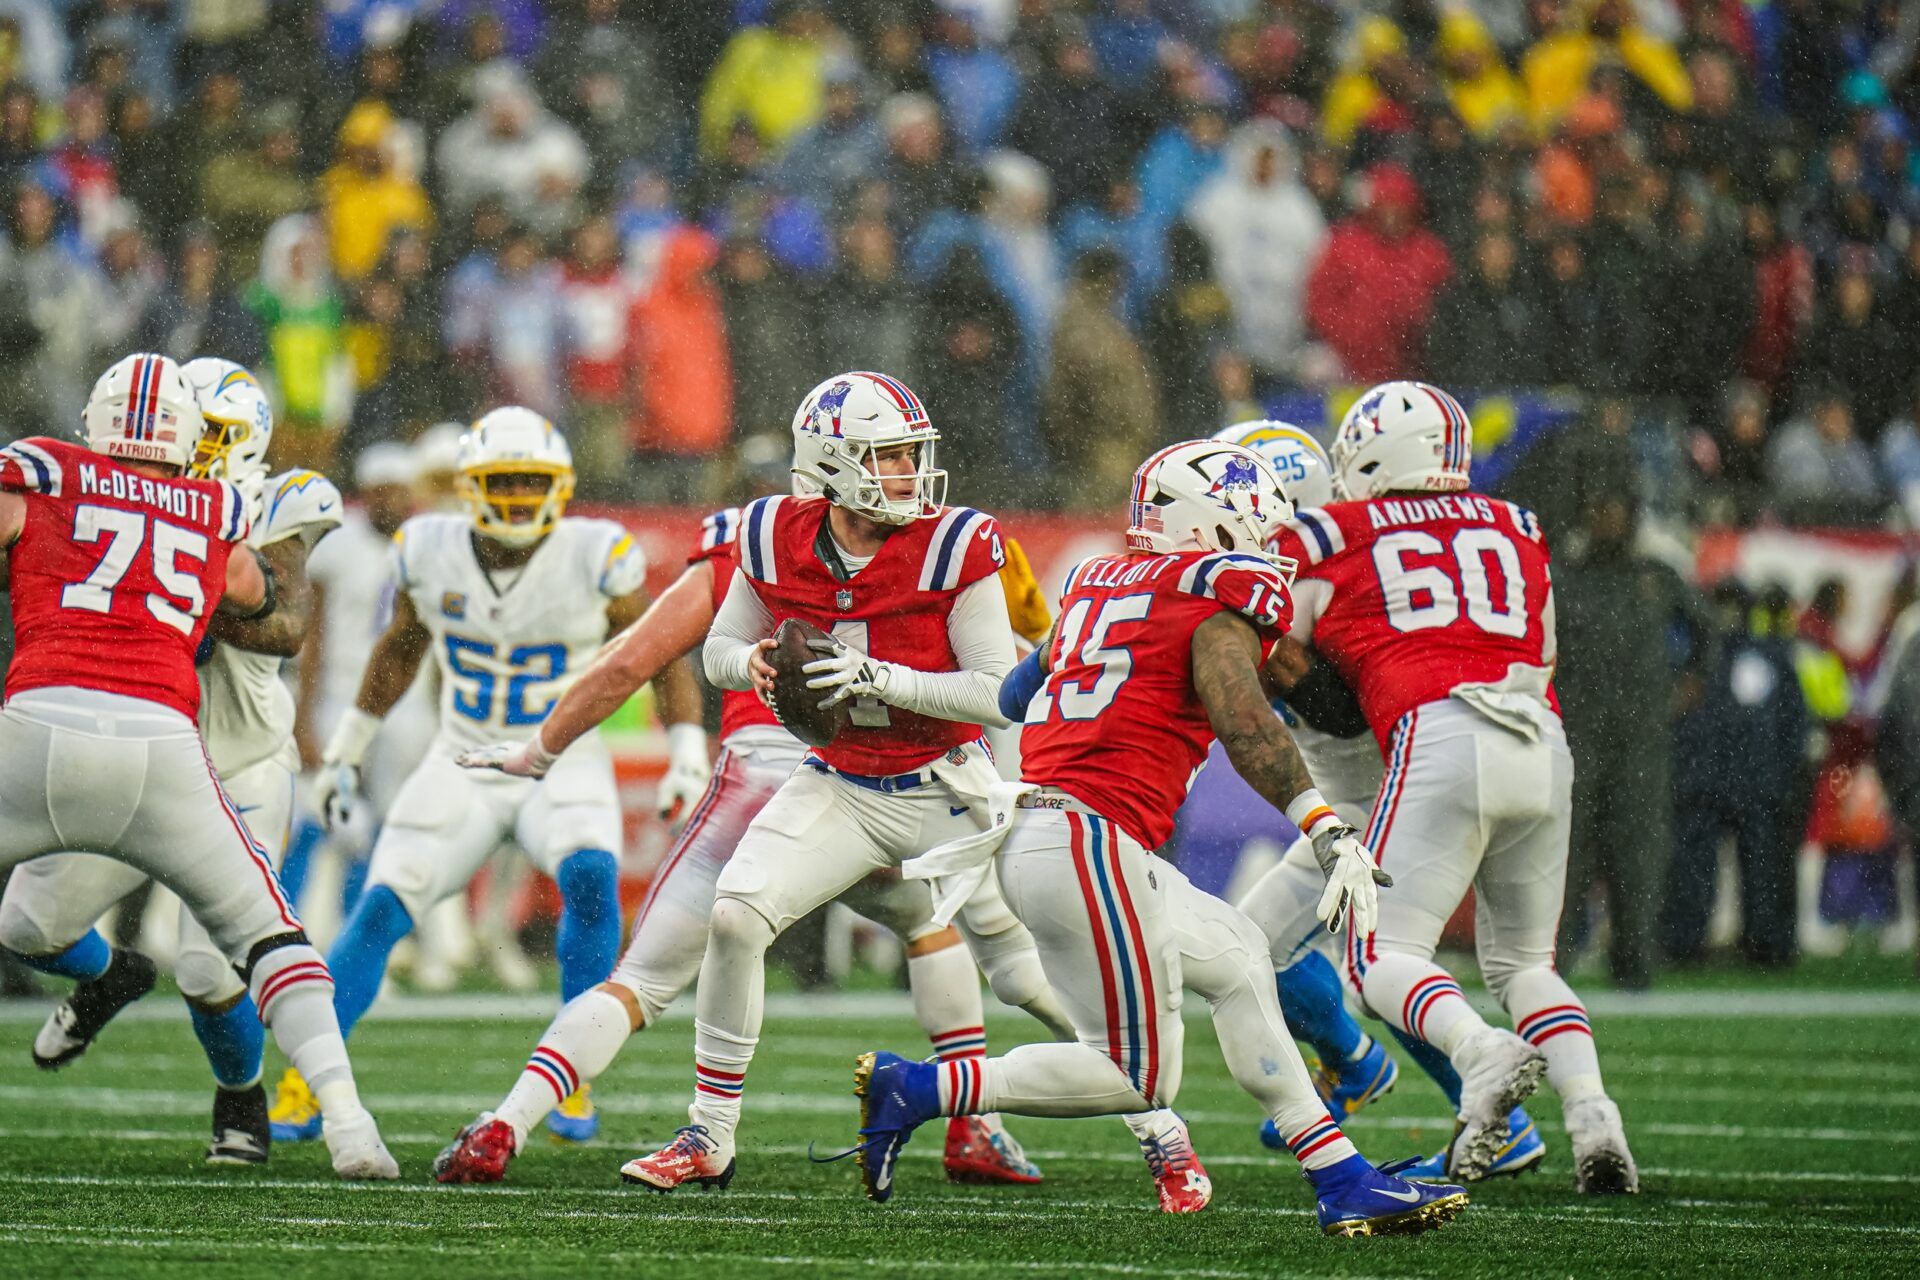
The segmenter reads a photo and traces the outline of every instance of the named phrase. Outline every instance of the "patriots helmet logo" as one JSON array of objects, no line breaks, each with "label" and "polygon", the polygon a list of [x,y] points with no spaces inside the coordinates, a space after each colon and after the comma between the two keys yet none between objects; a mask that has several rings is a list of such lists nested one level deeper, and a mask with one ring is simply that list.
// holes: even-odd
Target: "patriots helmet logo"
[{"label": "patriots helmet logo", "polygon": [[842,436],[841,416],[844,405],[853,388],[853,383],[843,380],[836,383],[820,396],[809,416],[808,427],[815,432],[838,437]]},{"label": "patriots helmet logo", "polygon": [[1253,461],[1246,456],[1228,455],[1221,475],[1214,480],[1208,492],[1208,496],[1218,499],[1223,508],[1233,510],[1225,495],[1240,492],[1250,494],[1253,511],[1259,513],[1261,483],[1258,471]]}]

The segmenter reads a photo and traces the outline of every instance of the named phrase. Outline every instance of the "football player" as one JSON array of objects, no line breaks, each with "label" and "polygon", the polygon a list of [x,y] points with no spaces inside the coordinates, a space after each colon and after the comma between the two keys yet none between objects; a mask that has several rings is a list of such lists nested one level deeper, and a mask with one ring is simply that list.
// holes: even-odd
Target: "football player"
[{"label": "football player", "polygon": [[[865,879],[937,844],[990,827],[999,779],[981,739],[982,726],[1004,724],[996,694],[1014,660],[1007,602],[997,575],[1006,557],[998,525],[984,512],[944,505],[946,474],[936,466],[937,434],[920,399],[901,382],[880,373],[852,372],[826,380],[806,396],[794,418],[794,471],[814,497],[762,497],[742,512],[736,572],[702,652],[710,683],[770,697],[776,673],[766,659],[778,621],[803,618],[835,637],[804,671],[825,705],[848,704],[851,722],[830,745],[810,751],[750,823],[734,855],[719,875],[697,990],[694,1099],[687,1124],[667,1147],[626,1163],[622,1178],[664,1192],[684,1183],[724,1187],[733,1175],[740,1100],[762,1021],[764,951],[786,926]],[[998,999],[1035,1015],[1058,1036],[1071,1027],[1042,971],[1032,939],[988,884],[969,896],[954,918]]]},{"label": "football player", "polygon": [[[216,775],[195,723],[203,695],[193,662],[216,609],[255,626],[250,639],[261,644],[277,610],[273,558],[243,546],[250,527],[246,496],[230,481],[184,477],[208,429],[195,394],[178,365],[163,356],[140,353],[118,362],[95,383],[85,411],[86,448],[48,439],[21,440],[0,452],[0,535],[18,642],[0,715],[0,867],[73,848],[122,860],[177,893],[245,983],[258,1015],[328,1108],[324,1132],[336,1172],[347,1178],[394,1178],[399,1172],[359,1098],[332,1005],[332,975],[308,940],[269,863]],[[110,966],[78,990],[53,1033],[82,1047],[141,986]],[[34,955],[65,951],[69,940],[35,940],[31,916],[11,917],[10,945]]]},{"label": "football player", "polygon": [[1316,1193],[1319,1222],[1329,1235],[1425,1230],[1452,1218],[1467,1202],[1459,1187],[1423,1187],[1382,1176],[1345,1138],[1316,1093],[1279,1009],[1265,939],[1250,921],[1149,852],[1171,836],[1174,814],[1216,735],[1248,783],[1311,836],[1327,876],[1319,911],[1323,923],[1371,922],[1381,875],[1355,832],[1326,806],[1265,695],[1259,665],[1288,622],[1288,566],[1263,553],[1268,538],[1290,509],[1271,470],[1246,448],[1212,440],[1182,442],[1155,453],[1136,472],[1126,553],[1088,559],[1069,575],[1054,636],[1038,661],[1051,673],[1025,711],[1023,776],[1008,824],[993,836],[934,850],[914,875],[993,857],[1008,904],[1033,933],[1079,1034],[1075,1043],[1027,1045],[984,1064],[922,1064],[884,1053],[866,1054],[855,1077],[863,1121],[857,1152],[871,1198],[889,1198],[895,1159],[915,1126],[935,1116],[995,1109],[1050,1117],[1126,1113],[1173,1103],[1182,1071],[1181,987],[1193,985],[1208,1000],[1229,1070],[1281,1129]]},{"label": "football player", "polygon": [[[464,888],[488,856],[510,836],[560,887],[563,904],[556,945],[563,997],[570,1000],[607,978],[618,952],[620,917],[617,890],[621,819],[610,754],[596,737],[575,743],[539,781],[462,770],[454,761],[459,751],[505,739],[523,741],[537,731],[559,697],[610,634],[626,628],[645,610],[645,561],[630,535],[614,522],[564,516],[575,478],[567,443],[550,422],[525,408],[505,407],[479,418],[462,445],[459,477],[469,513],[416,515],[395,536],[392,559],[398,588],[392,620],[369,658],[356,700],[328,741],[316,793],[322,808],[338,823],[360,789],[361,770],[386,714],[401,699],[431,649],[441,680],[440,730],[425,759],[404,784],[376,841],[365,889],[329,954],[337,975],[336,1008],[346,1035],[375,999],[390,951],[436,903]],[[708,764],[693,676],[686,663],[664,668],[659,681],[669,720],[692,727],[682,766],[704,778]],[[308,1104],[297,1079],[285,1081],[277,1111],[291,1128]],[[592,1114],[584,1094],[568,1106],[576,1120]]]},{"label": "football player", "polygon": [[[252,526],[245,544],[258,550],[275,575],[277,608],[260,622],[215,616],[200,654],[201,730],[217,777],[276,869],[286,848],[298,762],[293,740],[293,699],[280,675],[281,662],[300,650],[308,626],[308,552],[341,521],[342,499],[329,480],[309,470],[268,477],[266,462],[273,426],[271,409],[261,386],[246,369],[230,361],[202,357],[181,368],[207,423],[186,474],[230,481],[248,497]],[[265,1094],[260,1078],[264,1031],[247,989],[189,911],[181,909],[175,977],[216,1079],[210,1163],[245,1164],[265,1162],[270,1142]],[[100,980],[117,959],[92,922],[146,878],[131,866],[89,853],[39,859],[15,873],[0,911],[0,944],[21,935],[70,946],[35,966],[88,982]],[[34,1061],[45,1068],[55,1068],[87,1051],[92,1027],[69,1002],[50,1018],[34,1045]]]},{"label": "football player", "polygon": [[[1323,881],[1309,841],[1301,835],[1282,859],[1237,905],[1270,938],[1283,1010],[1295,1035],[1311,1044],[1321,1060],[1315,1083],[1335,1120],[1341,1120],[1395,1087],[1399,1065],[1347,1009],[1341,976],[1329,956],[1333,943],[1313,915]],[[1358,707],[1321,658],[1290,640],[1277,646],[1265,670],[1289,700],[1277,704],[1317,785],[1341,819],[1363,828],[1383,774],[1379,750]],[[1262,420],[1226,427],[1214,437],[1243,445],[1268,460],[1294,507],[1322,508],[1335,499],[1331,461],[1313,435],[1290,423]],[[1523,1107],[1511,1116],[1509,1139],[1489,1171],[1491,1175],[1516,1176],[1545,1157],[1545,1144]],[[1457,1111],[1460,1079],[1446,1058],[1427,1044],[1390,1027],[1402,1046],[1436,1081]],[[1337,732],[1324,730],[1307,721],[1308,679],[1331,680],[1340,695]],[[1427,1180],[1447,1180],[1444,1155],[1394,1172]],[[1269,1120],[1261,1126],[1261,1141],[1273,1150],[1285,1150],[1284,1137]]]},{"label": "football player", "polygon": [[[1368,841],[1397,882],[1374,930],[1353,929],[1344,948],[1347,977],[1369,1008],[1403,1034],[1440,1051],[1458,1072],[1460,1130],[1448,1152],[1447,1177],[1482,1178],[1515,1149],[1516,1108],[1545,1074],[1562,1098],[1578,1188],[1591,1193],[1632,1192],[1639,1185],[1616,1105],[1607,1097],[1585,1008],[1552,964],[1567,855],[1572,765],[1550,684],[1556,649],[1548,547],[1536,518],[1523,508],[1469,491],[1472,429],[1455,398],[1421,382],[1393,382],[1368,390],[1343,419],[1333,450],[1335,472],[1349,501],[1298,511],[1274,546],[1301,563],[1291,637],[1323,654],[1358,696],[1386,762],[1367,828]],[[1482,974],[1519,1034],[1488,1026],[1433,957],[1442,929],[1470,886],[1476,891],[1476,946]],[[1297,864],[1294,925],[1271,912],[1276,944],[1299,938]]]},{"label": "football player", "polygon": [[[723,694],[719,768],[657,871],[632,925],[627,950],[609,980],[570,1001],[542,1036],[518,1081],[499,1107],[467,1125],[434,1164],[441,1182],[497,1182],[532,1130],[557,1102],[604,1072],[628,1037],[650,1024],[695,979],[705,950],[717,879],[749,822],[800,764],[806,750],[757,696],[741,690]],[[571,743],[603,721],[668,663],[690,652],[704,639],[739,567],[734,551],[743,513],[734,507],[706,517],[699,547],[680,576],[633,626],[605,648],[526,742],[467,751],[460,764],[538,778]],[[941,1061],[984,1057],[985,1038],[977,972],[956,928],[934,924],[926,886],[888,876],[871,876],[841,897],[856,909],[888,925],[905,943],[910,987],[917,1016]],[[950,1125],[943,1161],[955,1181],[1035,1182],[1040,1172],[994,1117],[966,1117]]]}]

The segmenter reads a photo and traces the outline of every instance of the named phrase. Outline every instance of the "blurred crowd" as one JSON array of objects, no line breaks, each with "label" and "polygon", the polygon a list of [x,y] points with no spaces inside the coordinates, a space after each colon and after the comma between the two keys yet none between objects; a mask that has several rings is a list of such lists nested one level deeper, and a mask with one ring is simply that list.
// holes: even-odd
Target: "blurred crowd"
[{"label": "blurred crowd", "polygon": [[823,369],[882,367],[919,388],[941,426],[958,496],[989,504],[1109,506],[1119,473],[1157,442],[1207,431],[1285,393],[1421,374],[1459,391],[1565,389],[1588,409],[1561,452],[1626,458],[1619,482],[1683,518],[1872,520],[1904,502],[1920,512],[1920,200],[1920,6],[1878,0],[730,0],[0,0],[0,433],[70,425],[94,371],[130,347],[237,358],[269,376],[281,408],[283,460],[344,466],[362,448],[509,399],[548,413],[574,438],[588,494],[641,500],[711,496],[743,441],[779,432]]}]

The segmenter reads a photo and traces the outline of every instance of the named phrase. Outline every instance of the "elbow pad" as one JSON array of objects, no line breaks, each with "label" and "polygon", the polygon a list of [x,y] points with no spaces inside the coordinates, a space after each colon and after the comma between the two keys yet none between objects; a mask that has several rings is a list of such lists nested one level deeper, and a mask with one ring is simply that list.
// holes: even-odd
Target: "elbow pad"
[{"label": "elbow pad", "polygon": [[1041,664],[1041,652],[1037,649],[1028,654],[1004,679],[998,695],[998,704],[1002,715],[1014,725],[1024,723],[1027,706],[1045,683],[1047,675]]},{"label": "elbow pad", "polygon": [[1370,727],[1353,692],[1321,657],[1316,654],[1310,658],[1308,671],[1285,695],[1286,704],[1312,728],[1335,737],[1352,738],[1369,731]]}]

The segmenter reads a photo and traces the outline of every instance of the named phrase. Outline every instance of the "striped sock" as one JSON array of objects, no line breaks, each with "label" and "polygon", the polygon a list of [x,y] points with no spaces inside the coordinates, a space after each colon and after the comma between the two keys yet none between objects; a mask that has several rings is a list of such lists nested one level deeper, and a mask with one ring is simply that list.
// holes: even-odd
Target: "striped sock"
[{"label": "striped sock", "polygon": [[1463,1036],[1486,1025],[1466,1000],[1457,982],[1444,970],[1427,960],[1399,953],[1382,953],[1369,963],[1363,975],[1365,1003],[1391,1025],[1437,1047],[1450,1057]]},{"label": "striped sock", "polygon": [[1558,973],[1548,967],[1525,970],[1510,981],[1506,992],[1508,1008],[1514,1018],[1516,1033],[1542,1051],[1547,1059],[1549,1081],[1565,1103],[1605,1094],[1592,1028],[1584,1006]]},{"label": "striped sock", "polygon": [[936,1058],[942,1062],[964,1058],[979,1058],[985,1056],[986,1041],[983,1026],[971,1026],[958,1028],[930,1036]]},{"label": "striped sock", "polygon": [[982,1052],[943,1060],[937,1065],[940,1114],[949,1116],[981,1114],[988,1110],[984,1105],[987,1060]]},{"label": "striped sock", "polygon": [[745,1079],[757,1041],[740,1038],[696,1020],[695,1027],[695,1096],[690,1115],[694,1123],[705,1125],[716,1136],[724,1134],[724,1144],[730,1147],[732,1134],[738,1124]]},{"label": "striped sock", "polygon": [[532,1057],[495,1115],[513,1127],[520,1141],[568,1096],[606,1070],[630,1034],[631,1021],[624,1004],[616,997],[596,988],[588,990],[567,1003],[545,1031]]},{"label": "striped sock", "polygon": [[[1285,1137],[1286,1144],[1304,1170],[1313,1171],[1332,1166],[1359,1153],[1322,1106],[1315,1115],[1311,1107],[1290,1108],[1274,1117],[1276,1126]],[[1308,1116],[1304,1123],[1300,1118],[1303,1114]]]}]

